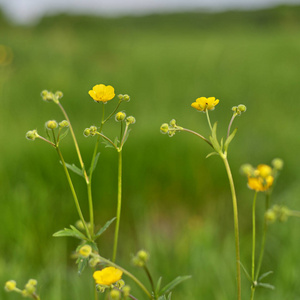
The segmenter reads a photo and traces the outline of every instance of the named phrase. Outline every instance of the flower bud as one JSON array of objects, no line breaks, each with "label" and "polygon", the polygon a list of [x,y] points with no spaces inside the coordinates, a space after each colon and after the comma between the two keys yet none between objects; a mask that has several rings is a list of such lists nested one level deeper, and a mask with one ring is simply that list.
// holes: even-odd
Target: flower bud
[{"label": "flower bud", "polygon": [[92,250],[91,246],[87,245],[82,246],[79,250],[80,251],[78,251],[81,256],[86,258],[89,257],[92,252]]},{"label": "flower bud", "polygon": [[126,118],[126,121],[127,125],[133,124],[137,121],[136,120],[133,116],[130,116]]},{"label": "flower bud", "polygon": [[121,296],[121,295],[120,291],[116,289],[112,289],[110,293],[110,299],[113,300],[119,300]]},{"label": "flower bud", "polygon": [[171,137],[175,135],[176,131],[175,129],[173,130],[169,130],[168,133],[169,137]]},{"label": "flower bud", "polygon": [[33,286],[36,286],[37,284],[37,280],[35,279],[31,279],[28,281],[28,285],[29,284]]},{"label": "flower bud", "polygon": [[125,119],[126,115],[124,112],[118,112],[115,116],[115,120],[118,122],[123,121]]},{"label": "flower bud", "polygon": [[48,130],[52,130],[57,128],[58,126],[57,122],[54,120],[50,120],[46,122],[45,125]]},{"label": "flower bud", "polygon": [[29,295],[30,293],[32,295],[36,290],[35,286],[31,284],[28,282],[25,286],[25,288]]},{"label": "flower bud", "polygon": [[138,251],[137,255],[139,258],[140,259],[146,263],[149,259],[149,255],[145,250],[141,250],[139,251]]},{"label": "flower bud", "polygon": [[92,257],[89,261],[90,268],[91,266],[93,268],[97,266],[97,264],[99,264],[101,260],[100,259],[99,257]]},{"label": "flower bud", "polygon": [[61,128],[69,127],[69,122],[66,120],[64,120],[60,122],[59,125]]},{"label": "flower bud", "polygon": [[62,98],[63,97],[63,93],[60,91],[56,91],[55,96],[55,97],[57,100]]},{"label": "flower bud", "polygon": [[96,126],[92,126],[88,129],[90,129],[90,135],[94,136],[95,135],[97,131],[97,127]]},{"label": "flower bud", "polygon": [[123,96],[123,101],[128,102],[130,101],[130,96],[126,94],[124,95]]},{"label": "flower bud", "polygon": [[97,284],[96,286],[96,290],[101,293],[104,293],[106,289],[106,286],[104,286]]},{"label": "flower bud", "polygon": [[272,160],[272,164],[274,168],[274,169],[278,170],[282,170],[282,169],[284,165],[284,164],[283,160],[279,158],[276,158]]},{"label": "flower bud", "polygon": [[49,102],[53,101],[54,97],[53,93],[46,90],[43,90],[41,93],[42,99],[45,101]]},{"label": "flower bud", "polygon": [[118,96],[119,100],[123,100],[124,96],[123,94],[119,94]]},{"label": "flower bud", "polygon": [[8,292],[13,291],[16,287],[16,281],[12,280],[10,280],[6,282],[5,285],[5,290]]},{"label": "flower bud", "polygon": [[131,289],[130,286],[126,285],[125,285],[122,290],[122,291],[124,295],[125,300],[127,296],[128,297],[130,294]]},{"label": "flower bud", "polygon": [[77,220],[75,224],[75,225],[78,229],[83,231],[85,228],[83,222],[81,220]]},{"label": "flower bud", "polygon": [[23,289],[21,293],[23,297],[30,297],[30,293],[25,289],[24,290]]},{"label": "flower bud", "polygon": [[33,131],[29,131],[26,133],[26,137],[29,141],[30,140],[34,141],[38,136],[39,138],[38,132],[37,134],[37,130],[31,130]]},{"label": "flower bud", "polygon": [[266,211],[265,214],[265,220],[269,223],[273,223],[275,222],[277,217],[276,214],[273,209],[270,209]]},{"label": "flower bud", "polygon": [[83,133],[84,136],[86,137],[90,136],[90,128],[86,128]]},{"label": "flower bud", "polygon": [[245,105],[241,104],[239,105],[238,105],[237,109],[241,112],[245,112],[247,109]]},{"label": "flower bud", "polygon": [[238,107],[237,106],[233,106],[232,109],[233,112],[237,112]]},{"label": "flower bud", "polygon": [[122,289],[125,284],[124,280],[120,279],[121,280],[117,281],[116,286],[119,288],[117,289]]},{"label": "flower bud", "polygon": [[169,130],[169,125],[167,123],[163,123],[160,128],[161,133],[166,134]]},{"label": "flower bud", "polygon": [[255,170],[254,169],[250,164],[245,164],[241,166],[240,170],[242,174],[247,176],[251,176],[253,175]]},{"label": "flower bud", "polygon": [[174,128],[176,127],[176,120],[174,119],[173,118],[170,122],[170,126]]}]

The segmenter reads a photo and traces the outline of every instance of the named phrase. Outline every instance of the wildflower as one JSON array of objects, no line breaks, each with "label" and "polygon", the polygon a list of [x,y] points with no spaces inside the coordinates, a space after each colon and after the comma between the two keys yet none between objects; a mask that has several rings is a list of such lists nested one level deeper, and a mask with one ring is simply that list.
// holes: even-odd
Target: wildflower
[{"label": "wildflower", "polygon": [[116,282],[121,279],[123,272],[120,270],[116,268],[112,267],[107,267],[99,271],[95,271],[93,275],[93,277],[95,280],[96,284],[103,285],[110,285]]},{"label": "wildflower", "polygon": [[5,285],[5,290],[9,292],[14,290],[16,287],[16,281],[12,280],[10,280],[6,282]]},{"label": "wildflower", "polygon": [[106,102],[114,98],[115,94],[114,92],[114,88],[111,86],[110,85],[106,86],[102,84],[101,84],[93,86],[93,89],[88,92],[91,97],[92,97],[94,101],[99,102]]},{"label": "wildflower", "polygon": [[248,176],[248,187],[256,191],[267,191],[272,185],[274,181],[274,178],[272,174],[273,170],[270,166],[263,164],[261,164],[254,170],[253,174]]},{"label": "wildflower", "polygon": [[191,106],[199,111],[205,112],[207,110],[214,110],[215,106],[219,103],[219,100],[214,97],[210,97],[206,98],[207,97],[199,97],[201,98],[197,98],[195,103],[194,101],[191,105]]},{"label": "wildflower", "polygon": [[81,256],[86,258],[89,257],[92,252],[92,250],[91,246],[87,245],[85,245],[80,248],[79,253]]}]

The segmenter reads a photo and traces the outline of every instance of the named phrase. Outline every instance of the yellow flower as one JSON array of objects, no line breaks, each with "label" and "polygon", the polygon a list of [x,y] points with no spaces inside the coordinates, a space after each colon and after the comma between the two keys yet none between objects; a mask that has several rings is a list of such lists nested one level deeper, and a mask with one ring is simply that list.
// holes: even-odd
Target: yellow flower
[{"label": "yellow flower", "polygon": [[207,97],[199,97],[201,98],[197,98],[195,103],[194,101],[191,105],[191,106],[199,111],[205,112],[207,110],[214,110],[215,106],[219,103],[219,100],[214,97],[210,97],[206,98]]},{"label": "yellow flower", "polygon": [[248,176],[248,187],[256,191],[263,191],[261,192],[268,190],[272,185],[274,181],[274,177],[272,175],[272,168],[269,166],[264,164],[260,164],[255,170],[254,172],[254,176]]},{"label": "yellow flower", "polygon": [[89,91],[89,95],[97,102],[106,102],[114,98],[115,94],[114,92],[114,88],[111,86],[110,85],[106,86],[102,84],[98,84],[100,85],[95,85],[92,90]]},{"label": "yellow flower", "polygon": [[96,284],[103,285],[110,285],[120,280],[122,276],[123,272],[120,270],[113,267],[107,267],[99,271],[95,271],[93,275],[93,277],[95,280]]}]

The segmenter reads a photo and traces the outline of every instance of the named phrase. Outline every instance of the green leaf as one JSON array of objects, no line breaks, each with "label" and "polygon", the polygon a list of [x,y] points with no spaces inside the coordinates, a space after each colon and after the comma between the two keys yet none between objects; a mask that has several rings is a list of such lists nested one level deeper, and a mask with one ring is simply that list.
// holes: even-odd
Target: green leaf
[{"label": "green leaf", "polygon": [[105,146],[105,148],[114,148],[114,147],[111,143],[104,139],[103,140],[102,142]]},{"label": "green leaf", "polygon": [[210,153],[205,157],[208,158],[214,155],[220,155],[216,152],[212,152]]},{"label": "green leaf", "polygon": [[114,218],[113,218],[105,223],[105,225],[101,228],[100,229],[96,234],[95,236],[95,240],[97,238],[104,233],[107,229],[113,222],[116,218],[115,216]]},{"label": "green leaf", "polygon": [[119,141],[120,142],[117,136],[114,140],[114,144],[117,145],[118,145]]},{"label": "green leaf", "polygon": [[[67,168],[75,173],[80,176],[84,177],[84,175],[83,170],[79,168],[74,164],[71,165],[67,163],[65,163],[65,164]],[[63,163],[61,162],[60,162],[61,164]]]},{"label": "green leaf", "polygon": [[88,259],[90,258],[84,258],[80,257],[78,261],[78,273],[80,276],[87,265],[88,263]]},{"label": "green leaf", "polygon": [[124,145],[128,138],[129,134],[131,130],[132,129],[129,129],[126,134],[126,135],[124,139],[123,145]]},{"label": "green leaf", "polygon": [[262,274],[258,279],[258,281],[260,281],[264,278],[273,273],[273,271],[269,271],[267,272]]},{"label": "green leaf", "polygon": [[[71,226],[71,229],[66,228],[57,232],[52,235],[55,237],[63,237],[68,236],[77,238],[83,240],[87,240],[86,236],[84,234],[77,230],[75,227]],[[73,228],[75,228],[75,229],[74,231]]]},{"label": "green leaf", "polygon": [[167,294],[169,292],[173,289],[179,284],[184,281],[191,278],[191,276],[179,276],[176,278],[168,284],[160,291],[159,295]]},{"label": "green leaf", "polygon": [[267,283],[258,283],[257,286],[263,287],[269,289],[273,290],[276,288],[272,285]]},{"label": "green leaf", "polygon": [[162,277],[159,277],[159,278],[156,285],[155,291],[155,295],[158,295],[160,290],[161,285]]},{"label": "green leaf", "polygon": [[212,129],[212,134],[209,138],[213,146],[216,151],[216,152],[220,152],[221,150],[221,148],[219,143],[217,139],[217,133],[216,135],[217,126],[217,122],[215,122]]},{"label": "green leaf", "polygon": [[236,127],[226,140],[224,146],[224,150],[227,151],[229,145],[235,136],[236,132],[237,132],[237,128]]},{"label": "green leaf", "polygon": [[100,152],[98,152],[95,157],[94,161],[93,166],[91,166],[88,171],[88,174],[92,173],[91,172],[91,167],[92,167],[92,171],[93,173],[97,165],[100,154]]},{"label": "green leaf", "polygon": [[169,293],[168,298],[168,300],[171,300],[172,293]]},{"label": "green leaf", "polygon": [[165,296],[165,295],[161,296],[157,299],[160,300],[167,300]]},{"label": "green leaf", "polygon": [[67,135],[69,131],[69,128],[67,128],[61,135],[60,133],[59,140],[59,141],[63,140]]}]

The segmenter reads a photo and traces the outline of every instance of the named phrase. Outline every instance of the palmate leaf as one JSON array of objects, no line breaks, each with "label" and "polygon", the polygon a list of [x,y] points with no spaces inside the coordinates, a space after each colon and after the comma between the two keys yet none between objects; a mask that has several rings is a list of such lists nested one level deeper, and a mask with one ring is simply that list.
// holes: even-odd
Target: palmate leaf
[{"label": "palmate leaf", "polygon": [[64,229],[57,232],[52,235],[55,237],[63,237],[68,236],[77,238],[83,240],[87,240],[87,237],[73,226],[71,225],[70,224],[71,229],[67,228]]},{"label": "palmate leaf", "polygon": [[163,288],[159,293],[159,295],[163,295],[168,293],[173,289],[179,284],[184,281],[191,278],[191,276],[179,276],[177,277]]},{"label": "palmate leaf", "polygon": [[104,233],[107,229],[113,222],[116,218],[115,216],[114,218],[113,218],[105,223],[105,225],[101,228],[99,230],[95,235],[95,239],[97,238]]}]

